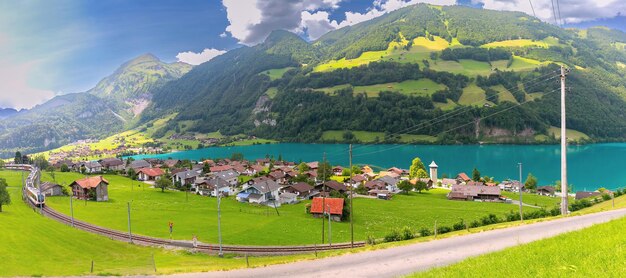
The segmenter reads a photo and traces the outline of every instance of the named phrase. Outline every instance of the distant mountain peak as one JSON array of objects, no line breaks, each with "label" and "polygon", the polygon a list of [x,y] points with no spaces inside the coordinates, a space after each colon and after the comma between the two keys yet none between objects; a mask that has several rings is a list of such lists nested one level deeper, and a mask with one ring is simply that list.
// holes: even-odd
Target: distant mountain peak
[{"label": "distant mountain peak", "polygon": [[299,41],[306,42],[305,40],[298,36],[298,35],[288,31],[279,29],[280,30],[275,30],[270,33],[266,39],[265,38],[264,44],[269,45],[273,45],[282,41],[290,41],[295,40]]}]

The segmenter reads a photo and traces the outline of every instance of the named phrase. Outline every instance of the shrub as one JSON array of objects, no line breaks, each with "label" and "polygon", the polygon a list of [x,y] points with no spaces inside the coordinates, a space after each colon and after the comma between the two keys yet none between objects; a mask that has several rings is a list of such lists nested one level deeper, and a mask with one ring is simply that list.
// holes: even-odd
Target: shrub
[{"label": "shrub", "polygon": [[602,194],[602,199],[605,201],[611,200],[611,198],[612,200],[611,195],[604,193],[606,194]]},{"label": "shrub", "polygon": [[402,240],[402,236],[400,231],[397,229],[393,229],[391,232],[384,237],[384,241],[387,242],[400,241]]},{"label": "shrub", "polygon": [[476,228],[481,226],[480,222],[477,220],[475,220],[470,223],[470,228]]},{"label": "shrub", "polygon": [[561,214],[561,212],[560,207],[556,207],[552,208],[549,212],[551,216],[557,216]]},{"label": "shrub", "polygon": [[460,219],[458,223],[453,224],[453,227],[452,227],[454,231],[457,231],[465,229],[466,227],[465,223],[463,219]]},{"label": "shrub", "polygon": [[577,211],[582,209],[585,208],[592,206],[592,204],[589,200],[585,199],[580,199],[582,200],[577,200],[572,203],[569,207],[569,210],[573,212],[573,211]]},{"label": "shrub", "polygon": [[520,216],[518,212],[515,212],[511,210],[510,212],[506,214],[506,221],[510,222],[515,221],[516,221],[520,220]]},{"label": "shrub", "polygon": [[367,244],[370,245],[375,245],[377,244],[376,240],[375,236],[374,238],[371,234],[368,234],[366,240]]},{"label": "shrub", "polygon": [[427,228],[423,228],[419,231],[419,235],[422,237],[424,237],[432,235],[432,232]]},{"label": "shrub", "polygon": [[402,230],[402,240],[406,240],[413,239],[415,236],[413,232],[409,227],[405,226]]},{"label": "shrub", "polygon": [[489,215],[482,218],[481,219],[481,224],[484,225],[488,225],[495,224],[501,222],[499,218],[495,215],[493,214],[489,214]]},{"label": "shrub", "polygon": [[450,227],[446,226],[441,226],[437,228],[437,233],[439,234],[443,234],[451,232],[453,230]]},{"label": "shrub", "polygon": [[542,209],[525,213],[524,214],[524,219],[533,219],[542,218],[546,217],[550,215],[549,212],[542,208]]}]

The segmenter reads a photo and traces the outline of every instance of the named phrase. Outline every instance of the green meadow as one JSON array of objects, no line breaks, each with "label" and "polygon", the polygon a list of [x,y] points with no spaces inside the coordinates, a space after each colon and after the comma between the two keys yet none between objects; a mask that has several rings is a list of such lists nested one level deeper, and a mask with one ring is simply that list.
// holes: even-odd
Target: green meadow
[{"label": "green meadow", "polygon": [[[164,238],[169,238],[167,222],[175,222],[173,239],[189,240],[196,234],[200,241],[207,243],[217,243],[217,203],[215,198],[203,197],[176,191],[168,191],[161,193],[159,189],[150,188],[145,184],[117,176],[105,176],[110,182],[109,192],[110,202],[74,202],[74,214],[76,218],[102,226],[124,231],[127,227],[126,203],[131,203],[133,233]],[[510,204],[450,201],[446,199],[447,190],[435,189],[421,194],[397,195],[390,201],[365,198],[354,198],[354,231],[356,240],[365,240],[368,235],[381,238],[392,229],[407,226],[415,230],[432,227],[437,220],[440,225],[451,225],[462,218],[468,221],[476,220],[491,213],[501,216],[517,207]],[[293,205],[283,205],[276,211],[272,208],[237,202],[232,196],[222,201],[222,226],[223,240],[225,244],[257,245],[279,245],[312,244],[321,242],[321,221],[305,213],[305,206],[308,201]],[[347,242],[350,238],[349,222],[332,223],[332,242]],[[69,197],[52,197],[47,199],[47,205],[65,214],[70,214]],[[57,183],[66,184],[83,176],[73,173],[56,173]],[[43,173],[43,178],[50,181],[50,175]]]},{"label": "green meadow", "polygon": [[[388,91],[397,92],[405,95],[418,96],[424,96],[428,97],[437,91],[445,89],[445,85],[437,83],[427,78],[423,78],[418,80],[408,80],[401,82],[386,83],[366,86],[353,86],[353,94],[364,94],[370,97],[378,97],[381,91]],[[349,84],[344,84],[331,87],[316,89],[331,94],[339,90],[351,87]]]},{"label": "green meadow", "polygon": [[[352,133],[358,141],[364,143],[368,143],[379,142],[384,140],[385,132],[355,131],[351,131]],[[400,134],[400,140],[402,143],[423,142],[432,142],[436,141],[436,137],[426,135],[404,134]],[[331,130],[329,131],[324,131],[322,135],[322,140],[329,141],[343,141],[343,135],[346,131],[338,130]]]}]

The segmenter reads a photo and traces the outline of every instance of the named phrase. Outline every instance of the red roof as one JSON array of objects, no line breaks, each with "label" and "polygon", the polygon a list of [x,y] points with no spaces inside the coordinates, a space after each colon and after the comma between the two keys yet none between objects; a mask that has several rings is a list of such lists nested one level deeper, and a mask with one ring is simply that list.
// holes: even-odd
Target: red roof
[{"label": "red roof", "polygon": [[321,198],[317,197],[313,198],[311,207],[310,212],[313,213],[322,213],[322,209],[323,205],[325,206],[324,211],[328,211],[330,208],[330,213],[336,215],[342,215],[343,211],[344,199],[342,198]]},{"label": "red roof", "polygon": [[74,181],[71,185],[72,186],[75,184],[79,185],[82,188],[87,189],[91,188],[95,188],[102,183],[109,184],[109,182],[101,176],[92,176],[94,177],[89,177]]},{"label": "red roof", "polygon": [[213,172],[219,172],[226,171],[232,169],[233,169],[233,167],[229,165],[224,165],[222,166],[216,166],[210,167],[210,171]]},{"label": "red roof", "polygon": [[164,174],[163,170],[159,168],[143,168],[139,170],[138,173],[143,173],[148,176],[153,177],[160,176]]},{"label": "red roof", "polygon": [[463,179],[461,180],[467,181],[471,180],[466,173],[459,173],[457,177]]}]

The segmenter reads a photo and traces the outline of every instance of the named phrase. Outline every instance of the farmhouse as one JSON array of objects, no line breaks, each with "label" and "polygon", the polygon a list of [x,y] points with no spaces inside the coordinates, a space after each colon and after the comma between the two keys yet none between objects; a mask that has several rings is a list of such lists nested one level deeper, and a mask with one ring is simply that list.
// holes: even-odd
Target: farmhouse
[{"label": "farmhouse", "polygon": [[304,182],[300,182],[286,187],[282,190],[282,192],[287,193],[291,193],[295,194],[298,198],[304,199],[308,199],[308,198],[313,192],[314,188],[310,185]]},{"label": "farmhouse", "polygon": [[459,183],[465,183],[470,181],[471,180],[467,174],[463,172],[461,173],[459,173],[456,178],[458,184]]},{"label": "farmhouse", "polygon": [[552,186],[541,186],[537,188],[537,193],[538,195],[551,196],[551,197],[555,196],[555,188]]},{"label": "farmhouse", "polygon": [[231,168],[227,170],[215,173],[215,176],[220,178],[226,181],[227,182],[232,186],[236,186],[238,183],[238,181],[239,173],[238,173]]},{"label": "farmhouse", "polygon": [[63,195],[63,190],[62,186],[59,185],[54,183],[48,182],[43,182],[39,187],[41,192],[46,196],[59,196]]},{"label": "farmhouse", "polygon": [[318,218],[323,217],[326,213],[326,215],[330,214],[330,218],[334,221],[341,221],[343,214],[344,198],[323,198],[317,197],[313,198],[310,210],[310,212],[314,217]]},{"label": "farmhouse", "polygon": [[346,186],[343,184],[333,180],[331,180],[317,186],[316,187],[319,191],[323,193],[327,196],[332,191],[336,191],[341,193],[345,193],[347,190]]},{"label": "farmhouse", "polygon": [[391,199],[392,195],[392,193],[391,192],[387,190],[383,190],[373,189],[374,190],[369,190],[368,193],[371,196],[378,198],[378,199],[387,200]]},{"label": "farmhouse", "polygon": [[237,195],[236,199],[241,202],[246,202],[262,204],[270,201],[279,199],[279,191],[280,187],[277,183],[272,180],[266,180],[253,184],[243,190]]},{"label": "farmhouse", "polygon": [[108,201],[108,188],[109,182],[101,176],[95,176],[89,177],[83,179],[77,180],[70,184],[70,186],[72,189],[72,194],[74,198],[81,199],[89,199],[99,201]]},{"label": "farmhouse", "polygon": [[576,191],[575,199],[578,200],[587,198],[592,197],[598,196],[602,193],[596,191],[592,192],[586,191],[578,191],[577,193]]},{"label": "farmhouse", "polygon": [[143,168],[138,170],[138,179],[142,181],[155,181],[160,179],[164,174],[163,170],[159,168]]},{"label": "farmhouse", "polygon": [[199,175],[198,171],[194,170],[188,170],[184,171],[178,172],[172,176],[172,181],[174,184],[179,183],[183,185],[193,184]]},{"label": "farmhouse", "polygon": [[131,168],[136,172],[140,169],[145,168],[150,168],[151,166],[151,164],[145,160],[135,160],[134,162],[133,160],[127,168],[127,170]]},{"label": "farmhouse", "polygon": [[120,171],[124,170],[125,163],[121,159],[115,158],[106,158],[99,161],[103,169],[110,171]]},{"label": "farmhouse", "polygon": [[163,162],[163,164],[165,167],[172,168],[176,166],[180,161],[181,160],[175,159],[168,159]]},{"label": "farmhouse", "polygon": [[231,192],[230,184],[221,178],[217,177],[213,178],[200,180],[195,184],[196,188],[196,192],[201,195],[211,196],[216,197],[219,192],[223,196],[228,196]]},{"label": "farmhouse", "polygon": [[451,187],[451,191],[448,195],[448,199],[453,200],[466,200],[470,201],[475,200],[483,200],[494,201],[499,200],[501,192],[499,187],[478,186],[468,185],[455,185]]}]

